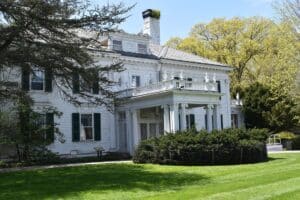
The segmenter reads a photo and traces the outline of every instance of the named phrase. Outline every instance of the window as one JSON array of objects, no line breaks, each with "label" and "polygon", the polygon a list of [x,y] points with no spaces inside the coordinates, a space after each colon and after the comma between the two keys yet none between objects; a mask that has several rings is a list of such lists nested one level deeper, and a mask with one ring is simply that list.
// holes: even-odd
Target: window
[{"label": "window", "polygon": [[147,138],[147,124],[145,123],[141,123],[140,126],[141,140],[146,140]]},{"label": "window", "polygon": [[186,83],[185,87],[190,88],[192,87],[192,78],[188,78],[186,79]]},{"label": "window", "polygon": [[133,77],[132,75],[132,87],[136,88],[134,87],[140,87],[140,76],[138,76],[134,75]]},{"label": "window", "polygon": [[238,114],[231,114],[231,124],[232,128],[238,128]]},{"label": "window", "polygon": [[122,51],[123,50],[122,45],[122,41],[118,40],[113,40],[113,49],[118,51]]},{"label": "window", "polygon": [[143,44],[138,44],[138,53],[147,54],[147,45]]},{"label": "window", "polygon": [[38,129],[42,129],[46,127],[46,115],[44,114],[38,114],[36,118],[35,119],[34,124],[37,130]]},{"label": "window", "polygon": [[43,71],[39,70],[33,70],[31,77],[31,90],[44,90],[44,75]]},{"label": "window", "polygon": [[149,138],[156,137],[157,128],[155,127],[157,127],[156,124],[157,123],[150,123],[149,126],[149,137],[151,137]]},{"label": "window", "polygon": [[80,127],[81,125],[80,134],[80,140],[93,140],[93,115],[91,114],[81,114]]},{"label": "window", "polygon": [[86,81],[82,79],[80,81],[80,91],[82,92],[86,92],[91,93],[92,89],[92,88],[91,84]]},{"label": "window", "polygon": [[188,114],[190,115],[186,115],[186,127],[189,129],[193,128],[194,126],[195,128],[195,115],[193,114]]}]

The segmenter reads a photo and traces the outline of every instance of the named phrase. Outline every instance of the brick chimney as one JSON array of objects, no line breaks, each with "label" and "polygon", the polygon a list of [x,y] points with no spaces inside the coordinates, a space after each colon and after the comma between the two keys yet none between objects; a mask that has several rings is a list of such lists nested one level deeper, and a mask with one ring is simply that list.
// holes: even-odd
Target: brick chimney
[{"label": "brick chimney", "polygon": [[143,32],[143,34],[147,34],[151,37],[150,41],[155,44],[160,44],[160,11],[158,10],[151,9],[147,9],[142,13],[144,21]]}]

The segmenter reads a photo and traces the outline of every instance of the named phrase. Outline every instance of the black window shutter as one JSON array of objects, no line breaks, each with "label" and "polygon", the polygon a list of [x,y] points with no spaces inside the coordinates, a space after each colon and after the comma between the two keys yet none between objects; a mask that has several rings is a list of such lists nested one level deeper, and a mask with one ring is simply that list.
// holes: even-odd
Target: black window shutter
[{"label": "black window shutter", "polygon": [[54,114],[52,113],[46,113],[46,126],[47,124],[46,139],[49,141],[51,141],[51,143],[54,142]]},{"label": "black window shutter", "polygon": [[217,83],[217,88],[219,93],[221,93],[221,82],[220,81],[216,81]]},{"label": "black window shutter", "polygon": [[94,129],[95,141],[100,141],[101,139],[101,114],[99,113],[94,113]]},{"label": "black window shutter", "polygon": [[78,73],[74,73],[73,76],[73,80],[72,78],[73,85],[72,83],[73,87],[73,92],[74,94],[79,93],[80,87],[80,85],[79,80],[80,82],[79,78],[79,74]]},{"label": "black window shutter", "polygon": [[99,94],[99,80],[97,77],[93,83],[92,90],[94,95],[95,94]]},{"label": "black window shutter", "polygon": [[222,131],[224,129],[223,125],[224,127],[223,122],[223,115],[222,114],[220,115],[221,119],[221,127]]},{"label": "black window shutter", "polygon": [[45,92],[52,92],[52,78],[53,76],[52,71],[51,69],[47,69],[46,71],[45,69]]},{"label": "black window shutter", "polygon": [[26,66],[22,66],[22,90],[27,91],[29,91],[30,81],[30,68]]},{"label": "black window shutter", "polygon": [[79,113],[72,113],[72,141],[75,142],[79,141],[80,137],[80,128]]},{"label": "black window shutter", "polygon": [[190,124],[191,128],[195,126],[195,115],[194,114],[190,114]]}]

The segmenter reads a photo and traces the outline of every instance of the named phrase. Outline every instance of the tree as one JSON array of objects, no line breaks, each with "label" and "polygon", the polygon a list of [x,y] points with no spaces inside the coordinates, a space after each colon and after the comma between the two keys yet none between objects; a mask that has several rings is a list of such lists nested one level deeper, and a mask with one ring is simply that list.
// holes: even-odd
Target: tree
[{"label": "tree", "polygon": [[231,88],[232,96],[235,96],[237,91],[241,92],[243,88],[257,81],[269,83],[271,79],[280,82],[285,83],[284,88],[289,91],[295,84],[290,80],[294,80],[298,69],[299,49],[299,43],[291,29],[290,24],[286,23],[276,23],[268,19],[255,17],[249,18],[215,19],[207,24],[198,24],[193,27],[189,37],[180,40],[176,39],[171,39],[168,43],[179,49],[201,56],[209,58],[234,67],[231,77]]},{"label": "tree", "polygon": [[[28,94],[29,85],[28,84],[29,74],[34,74],[41,70],[45,75],[46,91],[52,91],[52,84],[58,89],[63,98],[72,103],[79,104],[83,101],[98,105],[103,105],[112,111],[115,101],[115,95],[111,88],[115,83],[108,77],[109,73],[122,71],[122,63],[118,61],[105,66],[99,64],[100,54],[103,50],[100,40],[100,35],[117,30],[117,26],[127,18],[126,14],[131,8],[122,4],[98,6],[92,7],[88,1],[74,0],[33,0],[0,0],[0,103],[4,103],[1,108],[11,106],[11,110],[7,112],[1,112],[0,133],[1,143],[5,142],[16,146],[20,160],[30,160],[34,151],[44,147],[53,141],[54,137],[53,130],[60,136],[59,131],[54,128],[53,115],[60,114],[53,108],[45,108],[47,127],[40,127],[37,123],[40,118],[40,114],[32,110],[33,101]],[[79,81],[89,89],[93,88],[93,94],[79,90]],[[17,77],[22,77],[22,88],[16,87],[13,83]]]},{"label": "tree", "polygon": [[294,127],[297,123],[297,115],[295,109],[295,101],[293,98],[293,96],[288,93],[283,93],[277,94],[273,92],[271,88],[264,85],[258,82],[256,82],[245,89],[244,93],[243,102],[243,111],[245,115],[245,119],[246,127],[249,128],[257,127],[258,128],[267,128],[271,130],[276,132],[284,130],[288,130]]},{"label": "tree", "polygon": [[282,21],[284,21],[289,22],[292,26],[295,33],[297,35],[299,40],[300,40],[300,0],[281,0],[274,3],[275,8],[278,12],[281,17]]},{"label": "tree", "polygon": [[[73,103],[80,103],[79,98],[98,105],[104,105],[111,109],[115,95],[109,88],[115,83],[107,76],[108,73],[121,70],[122,66],[120,62],[116,62],[110,65],[102,66],[96,62],[97,52],[102,50],[101,44],[99,38],[104,32],[114,31],[120,23],[126,19],[125,14],[131,9],[122,4],[112,5],[106,5],[102,7],[96,6],[92,7],[87,1],[69,0],[48,0],[50,1],[38,0],[33,1],[27,0],[2,0],[0,3],[0,72],[5,73],[12,70],[21,71],[24,73],[34,73],[33,69],[42,71],[48,74],[49,80],[53,79],[53,82],[63,95],[63,97]],[[100,92],[101,96],[79,91],[79,95],[73,95],[72,90],[79,81],[85,82],[90,86],[97,85],[97,88]],[[7,98],[14,96],[21,96],[20,91],[6,86],[4,81],[1,81],[0,97]]]},{"label": "tree", "polygon": [[[14,102],[10,101],[1,101],[0,118],[0,145],[3,144],[9,145],[11,149],[16,151],[17,155],[19,161],[31,161],[35,159],[44,159],[42,158],[48,151],[45,147],[53,142],[55,138],[60,142],[64,142],[64,137],[62,133],[56,127],[57,124],[54,123],[54,116],[60,117],[62,113],[57,111],[54,107],[45,107],[42,111],[38,112],[34,111],[32,108],[33,101],[30,99],[25,99],[30,97],[25,95]],[[35,156],[36,153],[41,154],[41,158]]]}]

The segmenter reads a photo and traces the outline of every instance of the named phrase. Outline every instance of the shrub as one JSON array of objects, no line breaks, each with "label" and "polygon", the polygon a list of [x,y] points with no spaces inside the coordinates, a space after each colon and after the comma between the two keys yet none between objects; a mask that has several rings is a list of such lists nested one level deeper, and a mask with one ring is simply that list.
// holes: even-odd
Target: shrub
[{"label": "shrub", "polygon": [[267,160],[267,155],[265,141],[268,136],[267,130],[263,129],[253,129],[249,130],[243,129],[226,129],[222,131],[214,131],[210,133],[203,131],[198,132],[194,131],[177,132],[175,135],[170,133],[159,138],[152,138],[141,142],[137,148],[134,155],[133,160],[136,163],[148,163],[171,164],[224,164],[245,163],[249,163],[263,161]]},{"label": "shrub", "polygon": [[300,150],[300,136],[295,137],[292,141],[292,149],[295,150]]}]

